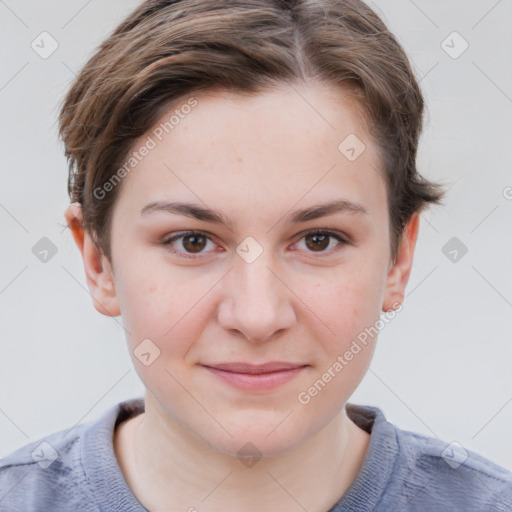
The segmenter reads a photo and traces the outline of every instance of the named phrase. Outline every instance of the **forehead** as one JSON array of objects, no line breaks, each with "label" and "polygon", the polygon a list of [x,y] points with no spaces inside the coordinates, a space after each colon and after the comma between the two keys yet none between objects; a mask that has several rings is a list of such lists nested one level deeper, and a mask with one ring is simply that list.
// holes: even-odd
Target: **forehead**
[{"label": "forehead", "polygon": [[[360,105],[348,92],[322,84],[283,85],[252,95],[224,90],[209,90],[185,97],[169,110],[179,111],[193,98],[197,104],[190,112],[181,117],[179,124],[173,128],[171,133],[162,134],[163,138],[173,139],[173,144],[177,147],[183,143],[187,146],[194,143],[201,145],[208,141],[211,145],[222,142],[232,142],[232,150],[241,149],[251,150],[258,143],[284,150],[290,148],[296,153],[299,147],[310,149],[320,145],[324,147],[336,146],[348,133],[355,133],[366,142],[369,137],[364,127],[364,121]],[[168,111],[155,124],[151,131],[165,130],[165,123],[170,119]]]},{"label": "forehead", "polygon": [[230,207],[256,205],[267,208],[280,205],[290,207],[299,200],[306,205],[307,200],[349,198],[365,204],[370,211],[384,201],[384,183],[376,146],[365,131],[359,106],[339,89],[316,85],[295,85],[277,88],[252,96],[219,90],[204,91],[184,97],[164,113],[146,135],[137,140],[132,149],[137,152],[146,144],[152,147],[124,180],[122,197],[129,196],[131,204],[142,208],[150,201],[169,199],[205,200],[212,207]]}]

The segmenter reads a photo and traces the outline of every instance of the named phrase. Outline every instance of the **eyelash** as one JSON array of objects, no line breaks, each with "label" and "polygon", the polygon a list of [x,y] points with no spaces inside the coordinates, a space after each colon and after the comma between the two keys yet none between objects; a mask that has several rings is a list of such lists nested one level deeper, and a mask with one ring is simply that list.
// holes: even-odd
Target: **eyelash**
[{"label": "eyelash", "polygon": [[[212,241],[210,237],[207,233],[200,231],[189,231],[185,232],[182,232],[169,238],[165,239],[161,242],[161,245],[170,248],[171,252],[175,254],[179,257],[190,259],[196,259],[200,257],[202,253],[199,253],[195,255],[191,255],[191,253],[184,253],[175,249],[171,244],[175,241],[188,236],[195,235],[205,236],[208,240]],[[322,257],[321,254],[330,254],[339,250],[345,245],[349,245],[352,243],[335,231],[316,229],[318,230],[313,230],[303,233],[299,241],[308,236],[313,235],[326,235],[335,239],[340,243],[334,247],[334,248],[328,251],[317,251],[321,255],[313,257]],[[316,251],[307,251],[314,254]]]}]

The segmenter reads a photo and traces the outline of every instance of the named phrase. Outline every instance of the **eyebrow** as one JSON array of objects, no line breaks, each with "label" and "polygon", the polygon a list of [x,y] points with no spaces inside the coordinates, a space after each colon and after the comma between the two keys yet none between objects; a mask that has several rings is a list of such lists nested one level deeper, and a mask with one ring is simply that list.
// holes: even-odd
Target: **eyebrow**
[{"label": "eyebrow", "polygon": [[[174,214],[182,215],[203,221],[224,225],[230,230],[234,230],[235,224],[221,213],[194,203],[155,201],[148,204],[142,208],[140,215],[144,216],[157,211],[162,211]],[[369,210],[361,204],[344,199],[338,199],[322,204],[309,207],[291,212],[284,217],[284,224],[295,223],[301,223],[337,213],[341,213],[369,215]]]}]

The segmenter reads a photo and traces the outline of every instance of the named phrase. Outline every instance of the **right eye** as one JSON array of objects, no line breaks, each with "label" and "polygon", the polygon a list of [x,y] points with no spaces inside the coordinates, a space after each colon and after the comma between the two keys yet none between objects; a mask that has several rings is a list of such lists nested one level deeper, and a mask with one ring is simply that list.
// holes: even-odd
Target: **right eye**
[{"label": "right eye", "polygon": [[[171,252],[180,257],[192,259],[196,258],[195,254],[199,255],[205,252],[201,250],[208,245],[208,240],[215,246],[208,235],[200,231],[188,231],[186,232],[182,232],[166,238],[160,244],[170,248]],[[177,240],[181,240],[179,244],[185,250],[183,251],[176,248],[174,244]]]}]

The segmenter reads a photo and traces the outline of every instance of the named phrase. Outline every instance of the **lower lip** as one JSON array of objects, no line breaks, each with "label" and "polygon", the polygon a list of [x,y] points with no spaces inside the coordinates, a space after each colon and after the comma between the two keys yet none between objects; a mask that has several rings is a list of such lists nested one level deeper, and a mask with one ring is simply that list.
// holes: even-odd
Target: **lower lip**
[{"label": "lower lip", "polygon": [[272,389],[282,385],[290,381],[307,367],[300,367],[292,369],[266,373],[254,374],[240,373],[230,372],[215,368],[203,366],[208,370],[222,379],[226,382],[238,388],[251,391]]}]

